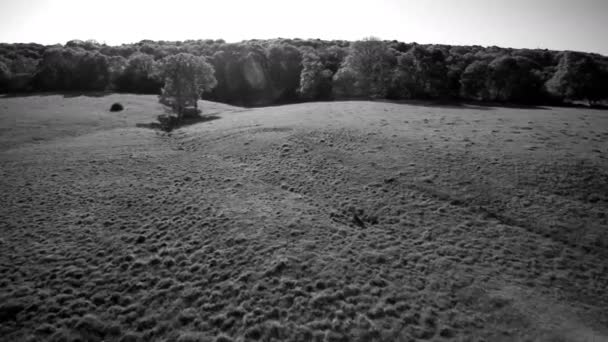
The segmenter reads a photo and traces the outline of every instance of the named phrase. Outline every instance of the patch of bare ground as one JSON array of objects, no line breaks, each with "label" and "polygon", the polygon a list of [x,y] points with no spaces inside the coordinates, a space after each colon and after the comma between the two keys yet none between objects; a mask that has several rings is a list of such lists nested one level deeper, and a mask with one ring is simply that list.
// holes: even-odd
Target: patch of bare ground
[{"label": "patch of bare ground", "polygon": [[310,103],[213,114],[220,118],[165,133],[128,125],[58,137],[41,144],[14,143],[0,152],[1,167],[0,246],[0,340],[9,341],[487,341],[600,341],[608,337],[608,265],[606,152],[608,148],[608,112],[578,109],[454,108],[367,102]]}]

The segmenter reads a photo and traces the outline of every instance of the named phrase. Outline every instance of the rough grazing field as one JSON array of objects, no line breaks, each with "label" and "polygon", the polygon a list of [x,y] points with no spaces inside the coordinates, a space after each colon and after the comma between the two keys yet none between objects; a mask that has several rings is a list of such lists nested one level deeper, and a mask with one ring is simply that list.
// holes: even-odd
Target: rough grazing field
[{"label": "rough grazing field", "polygon": [[[162,111],[154,96],[63,97],[56,95],[0,99],[0,192],[0,341],[425,341],[607,341],[608,333],[608,111],[556,108],[527,109],[467,106],[446,107],[373,102],[311,103],[249,110],[201,101],[201,106],[213,119],[166,133],[136,125],[150,123]],[[110,104],[118,101],[126,105],[123,112],[109,113]]]}]

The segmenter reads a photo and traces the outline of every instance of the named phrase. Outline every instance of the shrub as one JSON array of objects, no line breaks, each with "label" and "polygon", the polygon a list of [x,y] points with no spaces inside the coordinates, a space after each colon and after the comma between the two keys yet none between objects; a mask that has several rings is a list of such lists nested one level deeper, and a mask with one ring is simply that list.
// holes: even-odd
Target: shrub
[{"label": "shrub", "polygon": [[124,108],[122,104],[120,103],[113,103],[111,106],[110,110],[111,112],[115,112],[122,111]]}]

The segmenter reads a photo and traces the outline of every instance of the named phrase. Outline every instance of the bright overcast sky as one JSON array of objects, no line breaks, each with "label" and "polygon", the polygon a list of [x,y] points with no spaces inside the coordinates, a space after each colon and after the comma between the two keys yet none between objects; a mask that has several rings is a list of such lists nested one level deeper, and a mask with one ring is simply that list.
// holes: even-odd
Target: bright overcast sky
[{"label": "bright overcast sky", "polygon": [[389,40],[394,39],[407,42],[476,45],[496,45],[505,47],[562,49],[596,52],[608,55],[608,0],[377,0],[371,1],[349,0],[250,0],[246,1],[226,0],[171,0],[167,1],[135,0],[0,0],[0,42],[36,42],[46,44],[63,43],[72,39],[93,39],[110,44],[137,42],[143,39],[161,40],[212,39],[222,38],[229,42],[255,38],[311,38],[356,40],[370,35]]}]

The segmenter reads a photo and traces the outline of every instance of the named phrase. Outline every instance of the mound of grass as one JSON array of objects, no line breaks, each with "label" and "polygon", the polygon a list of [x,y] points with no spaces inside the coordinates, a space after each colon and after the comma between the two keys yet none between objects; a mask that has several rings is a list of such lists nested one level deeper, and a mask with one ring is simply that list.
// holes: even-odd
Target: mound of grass
[{"label": "mound of grass", "polygon": [[208,336],[201,333],[195,332],[182,332],[177,340],[177,342],[212,342],[213,340],[212,338]]},{"label": "mound of grass", "polygon": [[91,314],[87,314],[79,320],[76,326],[76,330],[77,330],[82,334],[90,337],[97,336],[102,337],[106,335],[107,331],[107,326],[97,317]]}]

